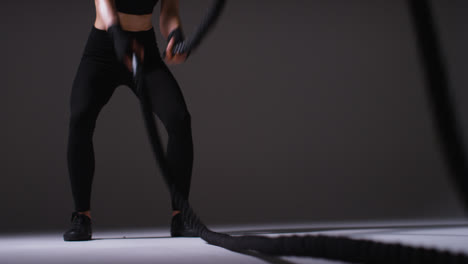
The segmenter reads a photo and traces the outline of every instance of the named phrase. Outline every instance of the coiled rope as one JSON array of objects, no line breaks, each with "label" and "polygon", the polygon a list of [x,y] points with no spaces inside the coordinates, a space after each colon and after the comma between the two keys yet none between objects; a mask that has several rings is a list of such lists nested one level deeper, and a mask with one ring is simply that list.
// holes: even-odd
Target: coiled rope
[{"label": "coiled rope", "polygon": [[[403,245],[399,243],[385,243],[362,239],[354,239],[342,236],[309,235],[301,236],[294,235],[290,236],[269,237],[261,236],[234,236],[213,231],[206,226],[196,214],[188,202],[177,190],[170,175],[151,106],[143,79],[138,77],[142,70],[140,66],[135,68],[135,79],[138,90],[142,93],[140,103],[145,125],[153,153],[161,170],[164,181],[173,195],[185,222],[192,228],[196,230],[200,237],[208,243],[235,251],[253,250],[259,253],[278,256],[304,256],[337,260],[350,262],[371,263],[413,263],[442,264],[468,263],[468,256],[464,254],[428,248]],[[430,14],[430,9],[427,0],[408,0],[409,7],[412,15],[425,67],[429,90],[429,96],[431,100],[436,123],[451,173],[456,184],[467,205],[468,189],[466,177],[465,154],[461,144],[461,139],[451,106],[448,94],[448,84]],[[192,51],[202,40],[209,30],[216,22],[225,4],[225,0],[216,0],[195,33],[193,37],[176,48],[178,52]],[[132,60],[138,65],[136,56]]]}]

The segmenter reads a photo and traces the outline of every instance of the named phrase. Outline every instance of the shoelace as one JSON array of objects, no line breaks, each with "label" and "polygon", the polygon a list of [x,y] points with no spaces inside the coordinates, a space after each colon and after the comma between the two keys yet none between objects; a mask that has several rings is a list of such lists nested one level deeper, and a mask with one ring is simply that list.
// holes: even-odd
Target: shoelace
[{"label": "shoelace", "polygon": [[77,213],[73,213],[72,216],[71,220],[72,224],[72,229],[81,229],[82,225],[83,224],[85,220],[85,219],[83,218],[87,216],[81,216]]}]

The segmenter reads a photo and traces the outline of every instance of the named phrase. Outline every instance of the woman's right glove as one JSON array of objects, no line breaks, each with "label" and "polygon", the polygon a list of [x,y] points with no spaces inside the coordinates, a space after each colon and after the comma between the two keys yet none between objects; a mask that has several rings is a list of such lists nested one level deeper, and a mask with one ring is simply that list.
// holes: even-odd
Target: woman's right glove
[{"label": "woman's right glove", "polygon": [[114,24],[110,26],[107,30],[111,37],[113,41],[114,47],[118,61],[125,64],[127,59],[127,58],[131,58],[132,48],[132,43],[130,37],[126,32],[122,30],[120,24]]}]

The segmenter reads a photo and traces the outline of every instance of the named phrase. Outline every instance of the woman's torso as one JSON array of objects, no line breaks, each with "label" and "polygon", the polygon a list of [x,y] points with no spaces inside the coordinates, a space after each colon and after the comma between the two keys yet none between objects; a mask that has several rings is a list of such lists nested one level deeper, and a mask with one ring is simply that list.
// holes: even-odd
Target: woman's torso
[{"label": "woman's torso", "polygon": [[[116,0],[115,2],[120,24],[123,30],[130,31],[143,31],[148,30],[152,28],[152,15],[153,9],[156,4],[158,0]],[[105,24],[97,11],[96,13],[96,19],[94,25],[97,29],[106,30]]]}]

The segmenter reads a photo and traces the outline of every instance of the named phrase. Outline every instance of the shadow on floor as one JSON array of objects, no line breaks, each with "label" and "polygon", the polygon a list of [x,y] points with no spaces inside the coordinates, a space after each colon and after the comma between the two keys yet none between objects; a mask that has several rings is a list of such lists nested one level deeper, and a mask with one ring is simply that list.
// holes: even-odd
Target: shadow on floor
[{"label": "shadow on floor", "polygon": [[129,239],[164,239],[171,238],[173,237],[167,236],[150,236],[146,237],[138,236],[123,236],[121,237],[101,237],[91,239],[93,240],[112,240]]},{"label": "shadow on floor", "polygon": [[[440,229],[441,228],[468,227],[468,224],[430,224],[424,225],[383,225],[361,226],[351,226],[329,227],[301,228],[289,228],[267,229],[255,229],[224,232],[225,234],[234,235],[261,235],[274,234],[297,233],[305,233],[331,231],[352,230],[362,230],[362,232],[356,233],[353,235],[374,234],[384,234],[404,232],[419,231],[423,228],[425,229],[436,228]],[[93,240],[107,240],[130,239],[162,239],[173,238],[170,236],[123,236],[121,237],[103,237],[93,238]],[[436,234],[439,236],[468,236],[468,235],[450,235]],[[389,229],[387,230],[374,230],[376,229]],[[246,252],[237,252],[241,254]],[[429,235],[427,234],[419,234],[421,235]],[[413,235],[419,235],[417,234],[410,234]]]}]

